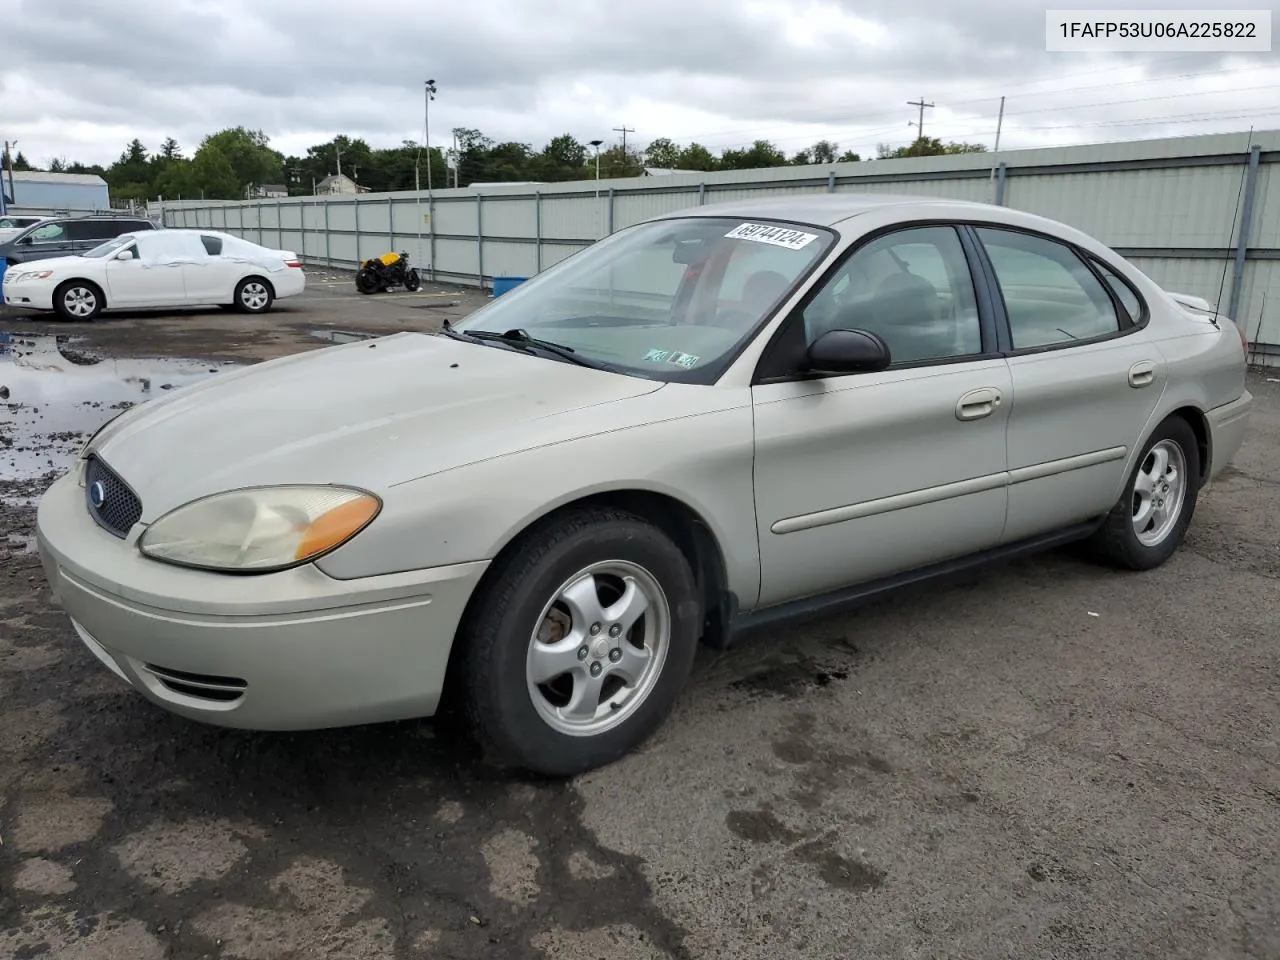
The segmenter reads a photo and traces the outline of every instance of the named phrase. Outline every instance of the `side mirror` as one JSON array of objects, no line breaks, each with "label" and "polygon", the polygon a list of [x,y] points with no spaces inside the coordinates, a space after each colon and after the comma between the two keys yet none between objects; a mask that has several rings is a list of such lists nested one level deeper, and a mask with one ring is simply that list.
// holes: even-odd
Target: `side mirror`
[{"label": "side mirror", "polygon": [[131,247],[117,252],[114,259],[122,261],[134,259],[134,253]]},{"label": "side mirror", "polygon": [[808,371],[833,373],[874,372],[887,368],[892,362],[888,345],[876,334],[861,330],[835,329],[820,336],[807,350]]}]

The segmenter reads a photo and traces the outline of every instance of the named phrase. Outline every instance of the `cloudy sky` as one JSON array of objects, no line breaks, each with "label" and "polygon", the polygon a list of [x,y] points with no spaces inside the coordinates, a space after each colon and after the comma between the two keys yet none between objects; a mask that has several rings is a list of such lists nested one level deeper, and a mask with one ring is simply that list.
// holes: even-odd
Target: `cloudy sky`
[{"label": "cloudy sky", "polygon": [[[1280,127],[1280,53],[1237,55],[1168,52],[1118,55],[1046,52],[1044,0],[624,0],[470,0],[381,4],[327,0],[0,0],[3,55],[0,59],[0,134],[43,167],[51,157],[109,164],[135,135],[151,148],[173,135],[190,155],[204,134],[234,124],[263,129],[277,149],[293,154],[342,132],[384,147],[423,136],[423,80],[434,79],[440,91],[429,112],[432,144],[447,146],[453,126],[476,127],[495,139],[541,144],[558,133],[615,143],[626,125],[630,144],[665,136],[719,150],[766,138],[792,153],[823,137],[871,156],[880,141],[900,145],[914,139],[916,110],[905,102],[922,97],[936,105],[925,112],[925,134],[993,144],[1001,95],[1006,96],[1002,149]],[[1272,9],[1278,0],[1197,1],[1195,7]],[[1177,6],[1129,0],[1128,9]]]}]

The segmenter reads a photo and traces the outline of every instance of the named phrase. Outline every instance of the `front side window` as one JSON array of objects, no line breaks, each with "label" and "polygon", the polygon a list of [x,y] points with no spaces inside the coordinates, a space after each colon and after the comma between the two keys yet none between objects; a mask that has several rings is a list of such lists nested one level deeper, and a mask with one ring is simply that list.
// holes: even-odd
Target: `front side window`
[{"label": "front side window", "polygon": [[605,364],[622,372],[654,379],[711,382],[829,250],[835,238],[829,230],[808,225],[716,217],[652,221],[625,230],[595,244],[510,291],[454,326],[455,331],[503,333],[513,330],[572,349],[580,357]]},{"label": "front side window", "polygon": [[978,228],[977,232],[992,264],[1004,302],[1015,350],[1050,346],[1114,334],[1120,329],[1120,319],[1114,303],[1102,284],[1069,246],[1046,238],[997,228]]},{"label": "front side window", "polygon": [[81,256],[92,258],[109,258],[126,246],[132,243],[134,238],[130,235],[126,234],[119,237],[109,240],[86,252]]},{"label": "front side window", "polygon": [[67,231],[62,224],[53,223],[36,227],[28,236],[32,243],[53,243],[67,241]]},{"label": "front side window", "polygon": [[917,363],[982,354],[981,328],[972,275],[959,236],[952,226],[934,226],[904,229],[882,236],[859,248],[825,283],[803,313],[806,340],[809,345],[832,329],[866,330],[880,336],[889,347],[892,364]]}]

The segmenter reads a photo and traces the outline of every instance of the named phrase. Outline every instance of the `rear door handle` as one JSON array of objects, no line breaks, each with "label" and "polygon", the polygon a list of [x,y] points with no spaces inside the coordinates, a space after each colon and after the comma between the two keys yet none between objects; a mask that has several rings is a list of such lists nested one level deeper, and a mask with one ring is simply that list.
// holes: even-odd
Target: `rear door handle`
[{"label": "rear door handle", "polygon": [[1139,388],[1149,385],[1154,381],[1156,365],[1154,361],[1141,361],[1130,366],[1128,374],[1128,382],[1131,387]]},{"label": "rear door handle", "polygon": [[963,421],[980,419],[990,415],[1000,404],[1002,400],[1001,392],[997,388],[987,387],[973,390],[962,396],[957,403],[956,410],[956,417]]}]

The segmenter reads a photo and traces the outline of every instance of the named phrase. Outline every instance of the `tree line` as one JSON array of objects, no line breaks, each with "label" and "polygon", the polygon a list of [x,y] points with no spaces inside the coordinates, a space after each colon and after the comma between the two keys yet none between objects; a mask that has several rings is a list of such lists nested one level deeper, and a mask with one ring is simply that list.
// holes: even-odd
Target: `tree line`
[{"label": "tree line", "polygon": [[[56,157],[47,163],[49,172],[100,174],[108,183],[114,200],[193,199],[238,199],[256,195],[260,187],[282,184],[290,196],[310,195],[327,176],[340,172],[371,192],[405,191],[428,186],[428,163],[432,188],[507,181],[560,182],[595,178],[597,162],[601,179],[640,176],[646,167],[699,171],[717,171],[861,161],[860,155],[826,139],[790,155],[769,140],[757,140],[749,146],[724,149],[718,155],[699,143],[680,144],[668,138],[657,138],[643,148],[615,145],[601,151],[567,133],[553,138],[539,149],[516,141],[497,142],[476,129],[454,128],[455,149],[424,148],[410,140],[391,148],[373,148],[363,139],[344,136],[308,148],[303,156],[286,155],[272,148],[264,132],[234,126],[206,136],[188,158],[176,140],[169,137],[154,151],[135,137],[111,166],[89,165]],[[923,137],[904,147],[878,146],[877,159],[986,151],[985,145]],[[20,152],[10,161],[14,170],[36,170]]]}]

